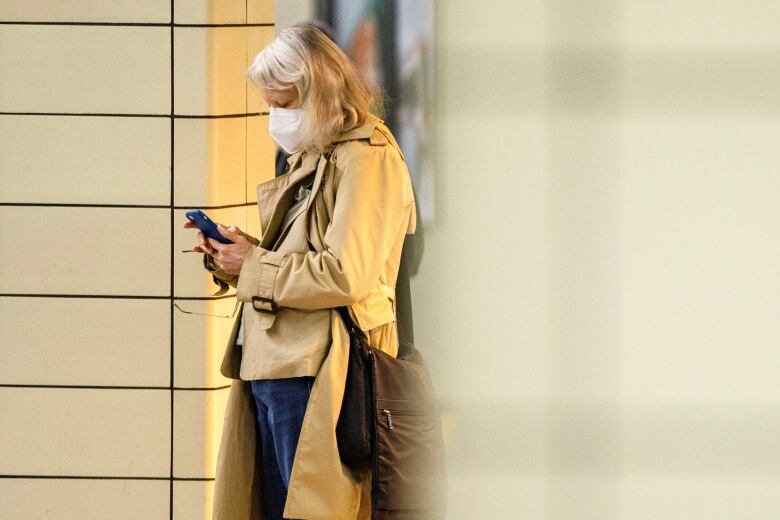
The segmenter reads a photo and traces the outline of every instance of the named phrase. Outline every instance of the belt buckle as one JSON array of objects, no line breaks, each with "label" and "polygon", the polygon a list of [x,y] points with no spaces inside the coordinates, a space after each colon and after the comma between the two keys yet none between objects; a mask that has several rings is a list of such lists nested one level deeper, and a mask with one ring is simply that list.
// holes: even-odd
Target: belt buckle
[{"label": "belt buckle", "polygon": [[[268,298],[260,296],[252,296],[252,306],[256,311],[263,312],[271,314],[275,314],[278,308],[276,304],[272,298]],[[255,303],[257,301],[265,302],[269,304],[270,308],[258,308]]]}]

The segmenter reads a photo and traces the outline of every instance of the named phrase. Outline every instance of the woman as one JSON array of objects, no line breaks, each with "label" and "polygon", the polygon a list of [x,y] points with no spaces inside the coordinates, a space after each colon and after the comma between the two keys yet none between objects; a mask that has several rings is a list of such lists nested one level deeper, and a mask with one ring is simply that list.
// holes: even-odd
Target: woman
[{"label": "woman", "polygon": [[282,31],[256,58],[246,74],[270,107],[269,133],[289,155],[289,172],[257,186],[261,237],[260,241],[233,226],[219,230],[235,243],[224,245],[199,233],[195,250],[204,252],[204,264],[217,282],[235,287],[241,307],[221,365],[221,373],[233,380],[228,400],[215,477],[214,520],[255,519],[260,508],[264,520],[283,518],[347,520],[369,518],[371,473],[355,474],[340,462],[334,433],[344,389],[350,337],[335,307],[346,306],[373,346],[395,356],[398,348],[394,290],[405,234],[415,232],[416,216],[411,180],[401,150],[382,120],[370,111],[378,95],[335,44],[321,30],[310,24],[297,24]]}]

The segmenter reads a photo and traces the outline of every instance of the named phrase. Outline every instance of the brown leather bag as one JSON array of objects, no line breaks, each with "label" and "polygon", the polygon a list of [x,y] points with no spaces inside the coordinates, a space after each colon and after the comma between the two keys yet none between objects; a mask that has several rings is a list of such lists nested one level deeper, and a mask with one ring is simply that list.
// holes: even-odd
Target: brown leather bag
[{"label": "brown leather bag", "polygon": [[350,354],[344,398],[336,430],[339,453],[344,464],[358,470],[373,469],[372,496],[372,520],[432,520],[445,517],[445,479],[444,446],[438,405],[427,367],[419,351],[409,342],[400,343],[398,356],[394,357],[369,345],[364,334],[350,317],[346,307],[337,308],[350,333]]}]

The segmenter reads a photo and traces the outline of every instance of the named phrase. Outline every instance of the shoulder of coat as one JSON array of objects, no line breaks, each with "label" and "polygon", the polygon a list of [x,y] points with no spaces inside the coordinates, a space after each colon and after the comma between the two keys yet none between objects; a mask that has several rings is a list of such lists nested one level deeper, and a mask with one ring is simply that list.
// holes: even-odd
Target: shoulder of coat
[{"label": "shoulder of coat", "polygon": [[373,146],[383,146],[391,144],[391,138],[388,129],[382,125],[378,125],[373,127],[370,131],[363,135],[349,139],[342,139],[335,143],[335,146],[339,148],[354,147],[364,146],[365,144],[369,144]]},{"label": "shoulder of coat", "polygon": [[381,146],[386,145],[390,143],[389,136],[385,132],[380,125],[376,125],[373,129],[369,137],[369,141],[371,145],[376,146]]},{"label": "shoulder of coat", "polygon": [[386,146],[390,144],[386,137],[380,131],[374,130],[369,137],[361,139],[355,139],[336,143],[332,157],[337,162],[341,162],[350,158],[374,151],[379,152],[381,146]]},{"label": "shoulder of coat", "polygon": [[[397,150],[402,159],[405,160],[403,153],[394,137],[382,120],[373,116],[373,121],[369,128],[363,126],[362,132],[358,134],[354,134],[349,138],[343,137],[334,142],[335,150],[343,150],[341,154],[359,153],[360,148],[367,145],[374,147],[390,146]],[[335,157],[338,157],[338,152]]]}]

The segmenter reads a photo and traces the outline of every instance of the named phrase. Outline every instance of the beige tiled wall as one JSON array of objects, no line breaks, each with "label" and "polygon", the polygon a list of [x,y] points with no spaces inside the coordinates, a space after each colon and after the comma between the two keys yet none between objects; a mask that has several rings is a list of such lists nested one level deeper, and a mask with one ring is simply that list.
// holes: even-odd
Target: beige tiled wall
[{"label": "beige tiled wall", "polygon": [[203,0],[82,2],[0,2],[0,33],[0,246],[5,252],[0,284],[0,519],[56,518],[60,520],[210,518],[215,460],[229,382],[218,371],[231,320],[201,314],[230,315],[236,306],[234,297],[209,299],[216,287],[203,269],[200,254],[180,252],[195,245],[194,231],[181,228],[188,208],[204,208],[215,221],[237,225],[258,237],[255,185],[273,176],[274,147],[266,131],[267,108],[243,75],[257,52],[275,35],[273,0]]}]

